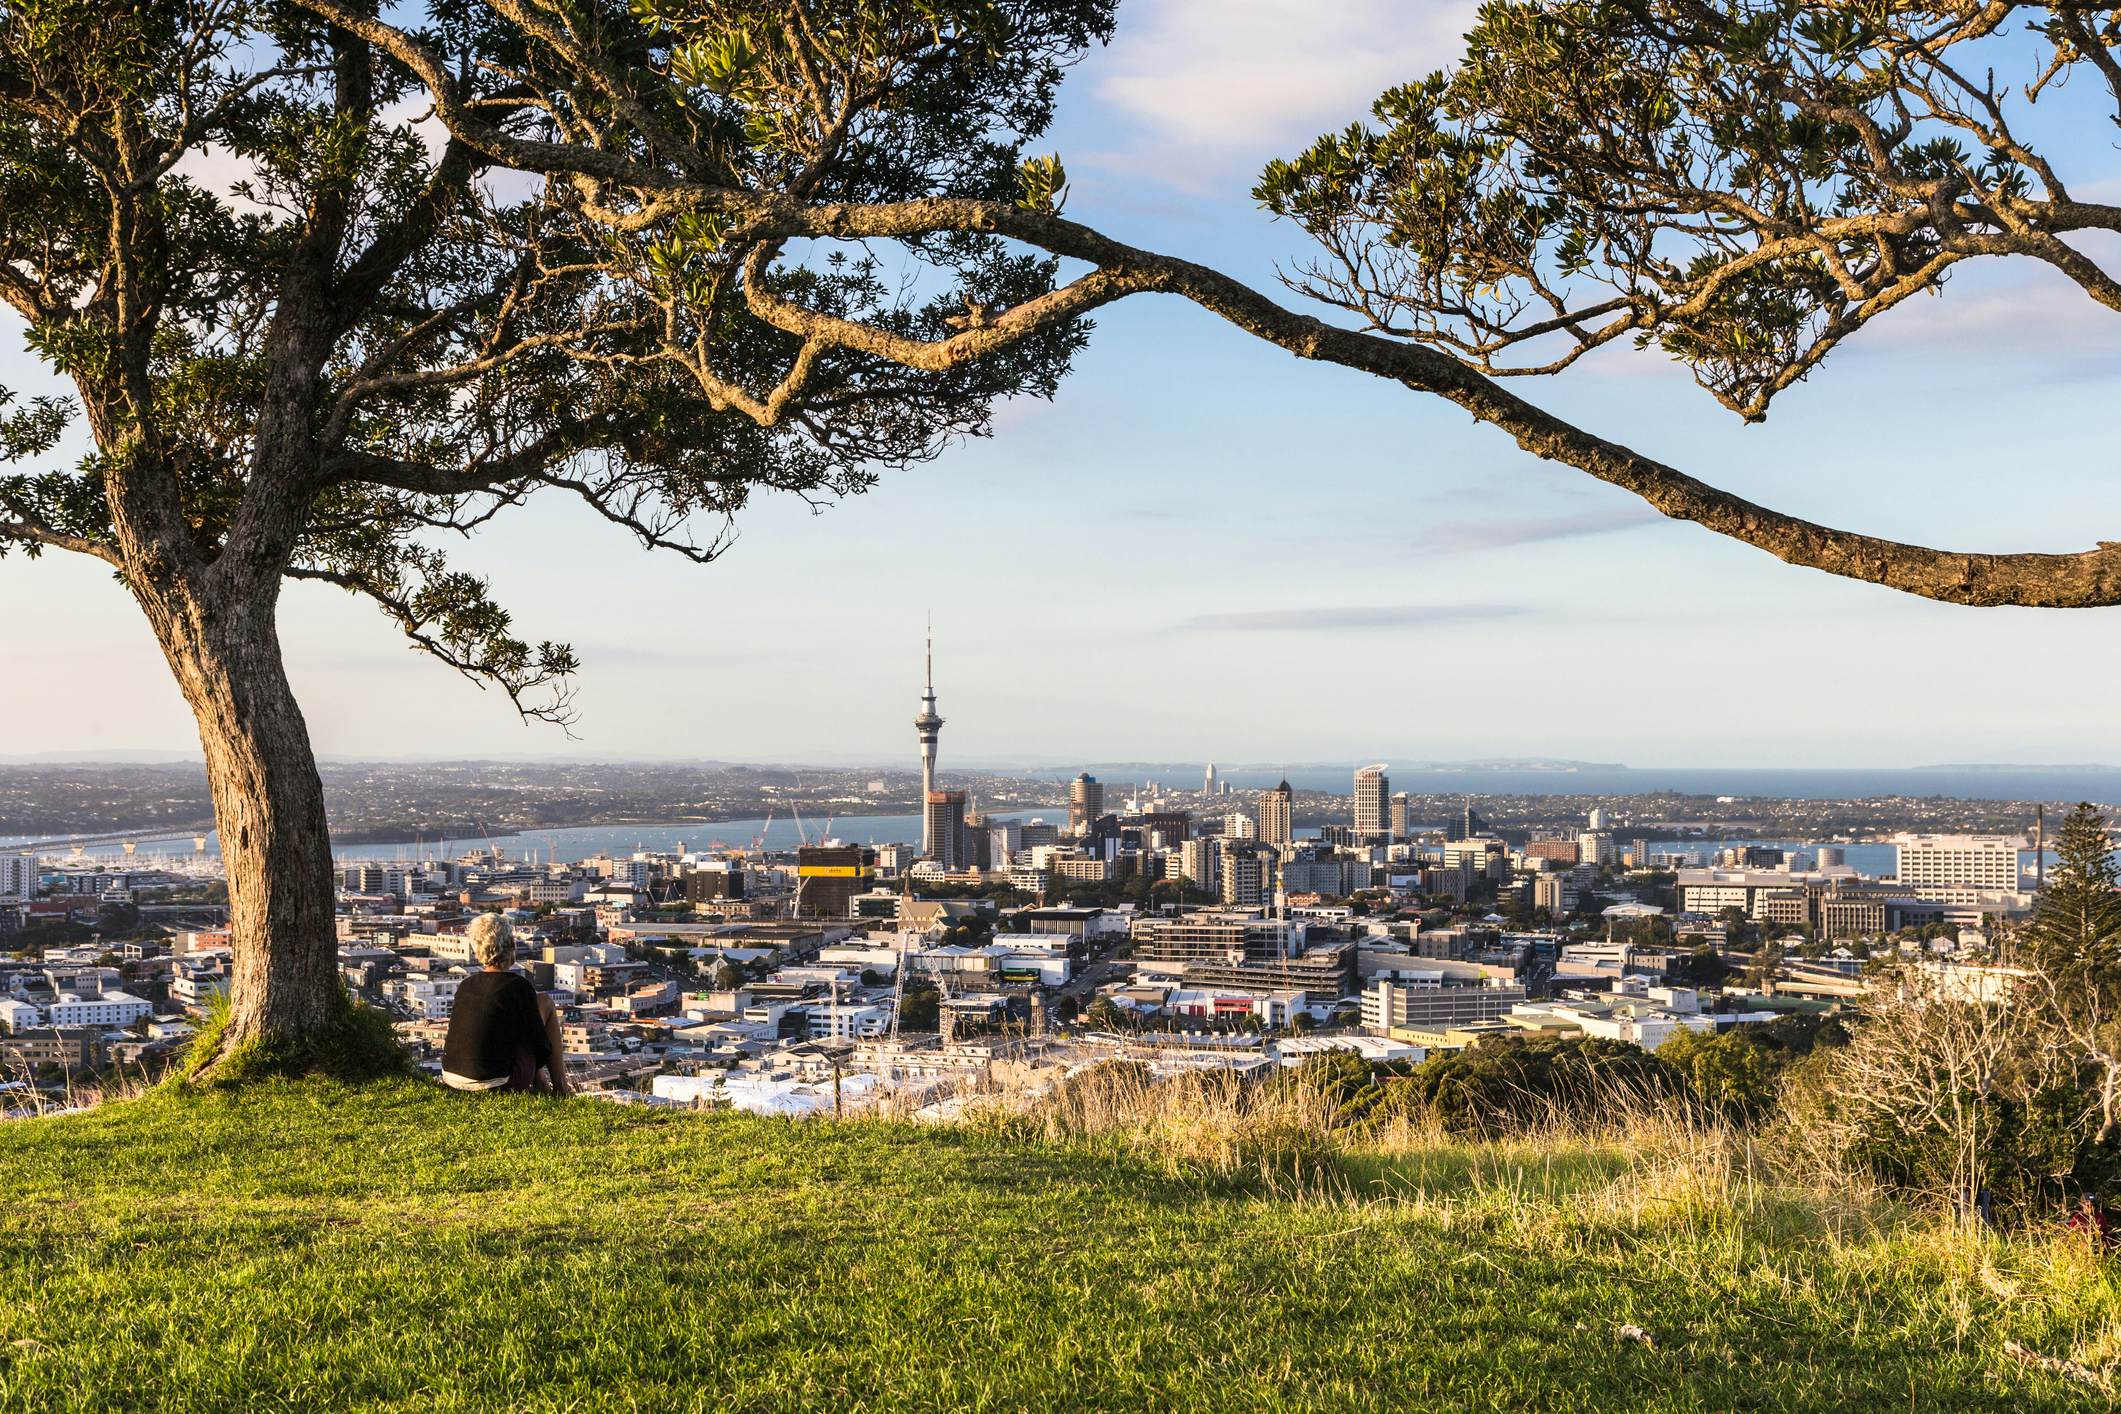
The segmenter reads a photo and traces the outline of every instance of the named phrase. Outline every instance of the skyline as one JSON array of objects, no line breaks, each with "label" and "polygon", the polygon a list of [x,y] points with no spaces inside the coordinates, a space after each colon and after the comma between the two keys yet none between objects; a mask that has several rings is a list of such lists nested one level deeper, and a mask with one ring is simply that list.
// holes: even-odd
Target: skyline
[{"label": "skyline", "polygon": [[[2099,760],[2121,668],[2085,646],[2103,620],[2078,613],[1953,608],[1792,568],[1695,527],[1665,522],[1626,494],[1526,456],[1441,403],[1274,354],[1178,304],[1130,303],[1110,309],[1054,403],[1005,407],[994,440],[964,446],[818,515],[796,501],[748,509],[730,554],[706,569],[650,553],[559,501],[532,502],[456,550],[465,568],[490,576],[528,635],[572,641],[581,653],[579,741],[516,720],[503,701],[409,651],[380,614],[331,590],[290,584],[282,604],[288,660],[318,751],[336,758],[898,760],[909,697],[924,605],[936,604],[955,761],[1046,759],[1362,759],[1419,744],[1433,760],[1525,755],[1674,765],[1739,759],[1799,766]],[[1785,399],[1765,427],[1744,428],[1656,354],[1603,354],[1564,378],[1516,384],[1538,402],[1735,491],[1853,528],[1968,548],[2075,548],[2121,520],[2115,452],[2087,422],[2121,346],[2121,326],[2039,271],[1988,267],[1889,317]],[[1276,267],[1306,253],[1298,232],[1267,220],[1246,194],[1260,164],[1362,114],[1379,89],[1450,57],[1469,4],[1436,5],[1413,26],[1376,0],[1313,16],[1293,0],[1154,0],[1122,6],[1119,36],[1072,75],[1051,137],[1074,179],[1069,213],[1271,287]],[[0,693],[0,739],[21,750],[197,752],[191,721],[138,614],[102,566],[58,553],[0,561],[0,597],[35,635],[40,672]],[[50,386],[11,342],[0,379],[25,395]],[[2093,139],[2079,153],[2109,177],[2077,189],[2121,188],[2121,165]]]}]

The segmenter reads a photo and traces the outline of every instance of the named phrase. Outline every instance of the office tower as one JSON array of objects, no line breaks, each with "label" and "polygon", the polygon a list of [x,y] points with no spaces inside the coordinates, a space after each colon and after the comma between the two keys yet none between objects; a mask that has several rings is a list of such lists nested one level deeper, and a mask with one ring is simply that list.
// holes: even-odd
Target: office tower
[{"label": "office tower", "polygon": [[1258,815],[1258,837],[1263,842],[1277,847],[1287,845],[1292,840],[1293,790],[1284,778],[1277,786],[1263,793],[1260,799]]},{"label": "office tower", "polygon": [[1002,869],[1009,868],[1023,848],[1023,823],[1017,820],[1001,820],[988,823],[989,851],[992,867]]},{"label": "office tower", "polygon": [[860,846],[821,845],[798,847],[797,856],[799,885],[797,916],[813,918],[844,918],[852,915],[852,896],[868,889],[872,880],[874,853]]},{"label": "office tower", "polygon": [[1462,819],[1446,829],[1446,840],[1468,840],[1488,834],[1488,826],[1473,808],[1471,798],[1465,797]]},{"label": "office tower", "polygon": [[1218,777],[1215,765],[1211,762],[1207,765],[1204,776],[1203,793],[1211,796],[1217,793],[1218,785]]},{"label": "office tower", "polygon": [[1968,890],[2017,891],[2021,885],[2021,856],[2029,844],[2022,836],[1922,835],[1904,833],[1894,836],[1898,859],[1895,881],[1921,897],[1941,896],[1955,889]]},{"label": "office tower", "polygon": [[1411,837],[1410,806],[1409,795],[1405,792],[1397,792],[1391,796],[1390,821],[1392,840],[1396,842],[1403,841]]},{"label": "office tower", "polygon": [[1358,839],[1366,842],[1386,837],[1390,831],[1389,802],[1390,791],[1386,765],[1378,764],[1361,768],[1354,774],[1353,801],[1353,823]]},{"label": "office tower", "polygon": [[1071,784],[1069,802],[1069,827],[1072,833],[1081,835],[1104,814],[1104,792],[1102,784],[1086,772],[1079,774]]},{"label": "office tower", "polygon": [[939,790],[928,792],[925,798],[924,822],[931,841],[924,845],[923,857],[937,862],[947,871],[968,867],[964,849],[966,834],[965,820],[967,795],[963,790]]},{"label": "office tower", "polygon": [[[939,733],[944,721],[938,714],[932,674],[932,630],[930,631],[926,657],[926,682],[921,711],[915,719],[921,757],[924,802],[922,852],[924,858],[941,859],[946,851],[956,853],[957,834],[943,832],[935,810],[940,793],[936,787],[936,762]],[[958,792],[960,806],[964,797]]]},{"label": "office tower", "polygon": [[1137,826],[1142,833],[1143,842],[1155,847],[1174,848],[1191,837],[1191,813],[1184,811],[1157,811],[1146,813],[1130,823]]},{"label": "office tower", "polygon": [[1180,849],[1181,873],[1199,889],[1219,894],[1221,876],[1220,863],[1222,840],[1219,836],[1187,839]]}]

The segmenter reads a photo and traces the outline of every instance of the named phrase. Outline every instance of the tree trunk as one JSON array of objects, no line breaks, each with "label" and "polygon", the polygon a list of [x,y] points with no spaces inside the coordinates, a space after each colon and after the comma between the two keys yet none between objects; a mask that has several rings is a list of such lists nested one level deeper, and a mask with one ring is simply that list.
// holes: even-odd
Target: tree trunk
[{"label": "tree trunk", "polygon": [[183,594],[147,606],[166,655],[197,720],[227,878],[234,959],[228,1024],[208,1067],[254,1040],[298,1063],[311,1042],[341,1015],[342,991],[337,977],[333,866],[321,784],[304,719],[285,675],[276,623],[278,578],[241,595]]}]

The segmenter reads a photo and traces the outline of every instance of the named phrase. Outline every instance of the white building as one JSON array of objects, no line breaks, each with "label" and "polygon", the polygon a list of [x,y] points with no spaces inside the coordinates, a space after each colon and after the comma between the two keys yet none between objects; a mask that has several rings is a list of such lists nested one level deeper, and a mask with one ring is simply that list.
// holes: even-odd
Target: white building
[{"label": "white building", "polygon": [[828,1039],[847,1040],[880,1036],[888,1030],[891,1014],[887,1006],[849,1003],[818,1003],[807,1006],[807,1034],[810,1040]]},{"label": "white building", "polygon": [[34,857],[20,854],[0,855],[0,902],[26,902],[35,894],[38,876],[37,864]]},{"label": "white building", "polygon": [[0,1030],[15,1032],[42,1025],[43,1013],[41,1009],[27,1002],[14,998],[0,997]]},{"label": "white building", "polygon": [[122,991],[107,991],[97,995],[83,996],[71,993],[60,994],[52,1006],[46,1009],[46,1023],[55,1027],[93,1027],[116,1028],[129,1026],[151,1015],[154,1008],[146,1000]]},{"label": "white building", "polygon": [[1899,860],[1894,882],[1910,889],[1918,897],[1940,897],[1952,889],[1990,890],[2016,892],[2020,888],[2020,853],[2029,846],[2022,836],[1929,835],[1899,834],[1893,839]]},{"label": "white building", "polygon": [[386,981],[382,989],[386,997],[403,1006],[420,1019],[439,1020],[450,1018],[453,1010],[454,999],[461,982],[460,978],[446,975],[437,977],[410,976]]}]

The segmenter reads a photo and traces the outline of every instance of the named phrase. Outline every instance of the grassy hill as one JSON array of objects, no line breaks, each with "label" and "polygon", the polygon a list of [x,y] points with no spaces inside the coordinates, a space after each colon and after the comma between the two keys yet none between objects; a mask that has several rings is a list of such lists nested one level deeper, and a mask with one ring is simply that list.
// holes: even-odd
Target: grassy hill
[{"label": "grassy hill", "polygon": [[265,1084],[234,1093],[163,1092],[80,1115],[0,1125],[0,1408],[11,1409],[1274,1409],[2101,1408],[2097,1390],[2006,1355],[2006,1339],[2099,1367],[2121,1355],[2121,1300],[2109,1265],[2063,1243],[1970,1239],[1889,1215],[1712,1189],[1613,1148],[1435,1146],[1353,1161],[1301,1183],[1194,1170],[1118,1144],[1044,1141],[1009,1132],[646,1113],[593,1103],[459,1097],[413,1081],[353,1089],[318,1082]]}]

